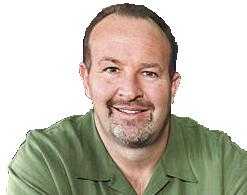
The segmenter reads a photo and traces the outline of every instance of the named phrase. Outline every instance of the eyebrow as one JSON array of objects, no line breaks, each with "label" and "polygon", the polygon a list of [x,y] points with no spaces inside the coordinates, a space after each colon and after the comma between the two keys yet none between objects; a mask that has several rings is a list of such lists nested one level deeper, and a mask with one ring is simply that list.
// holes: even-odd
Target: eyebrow
[{"label": "eyebrow", "polygon": [[[164,69],[159,63],[141,63],[142,68],[158,68],[160,72],[161,71]],[[124,64],[119,60],[109,56],[104,56],[106,57],[101,58],[99,62],[104,61],[110,61],[116,64]]]},{"label": "eyebrow", "polygon": [[112,57],[106,56],[102,58],[99,60],[99,62],[104,61],[110,61],[116,64],[122,64],[120,61]]},{"label": "eyebrow", "polygon": [[158,68],[161,72],[163,70],[162,66],[158,63],[141,63],[142,67],[145,68]]}]

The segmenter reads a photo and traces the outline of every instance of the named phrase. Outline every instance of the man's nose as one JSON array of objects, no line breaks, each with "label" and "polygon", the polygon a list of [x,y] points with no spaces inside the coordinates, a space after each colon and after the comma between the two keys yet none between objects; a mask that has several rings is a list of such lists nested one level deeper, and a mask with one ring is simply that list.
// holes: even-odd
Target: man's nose
[{"label": "man's nose", "polygon": [[129,101],[133,100],[137,98],[143,97],[143,92],[141,84],[137,77],[133,75],[129,75],[131,76],[127,76],[121,80],[119,84],[118,95],[123,99],[127,101]]}]

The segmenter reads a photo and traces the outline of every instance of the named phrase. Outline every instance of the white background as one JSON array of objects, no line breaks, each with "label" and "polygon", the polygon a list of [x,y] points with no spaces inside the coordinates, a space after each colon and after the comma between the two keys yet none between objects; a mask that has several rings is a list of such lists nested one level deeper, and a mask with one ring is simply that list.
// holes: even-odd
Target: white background
[{"label": "white background", "polygon": [[[98,1],[66,0],[45,0],[41,1],[25,0],[0,0],[0,123],[1,129],[0,144],[0,194],[5,194],[7,178],[7,166],[20,144],[24,141],[26,132],[31,129],[43,128],[69,115],[85,113],[90,107],[90,103],[84,95],[81,81],[78,72],[78,65],[82,58],[82,42],[85,28],[93,17],[105,6],[123,1]],[[146,5],[164,18],[171,27],[179,45],[178,70],[182,76],[182,82],[173,107],[173,113],[182,116],[189,116],[211,129],[220,129],[227,133],[243,148],[247,149],[245,112],[247,107],[246,79],[247,63],[247,17],[246,6],[243,1],[211,0],[190,0],[184,1],[174,0],[146,2],[148,1],[127,1]]]}]

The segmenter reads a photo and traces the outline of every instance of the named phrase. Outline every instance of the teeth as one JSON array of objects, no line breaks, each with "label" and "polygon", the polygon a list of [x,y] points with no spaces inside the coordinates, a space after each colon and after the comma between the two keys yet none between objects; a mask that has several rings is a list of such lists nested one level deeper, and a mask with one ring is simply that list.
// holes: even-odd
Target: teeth
[{"label": "teeth", "polygon": [[120,111],[125,113],[130,114],[140,113],[141,111],[130,110],[122,109],[117,109]]}]

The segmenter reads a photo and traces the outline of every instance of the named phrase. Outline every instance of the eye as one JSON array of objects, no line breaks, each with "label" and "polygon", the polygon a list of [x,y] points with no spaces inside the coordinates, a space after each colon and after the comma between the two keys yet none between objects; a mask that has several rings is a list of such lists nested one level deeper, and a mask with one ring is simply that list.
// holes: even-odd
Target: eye
[{"label": "eye", "polygon": [[119,69],[118,67],[110,66],[111,67],[107,67],[103,69],[103,72],[106,72],[112,74],[116,73],[120,70]]},{"label": "eye", "polygon": [[157,78],[160,76],[156,73],[151,71],[143,71],[142,74],[146,77],[153,78]]}]

